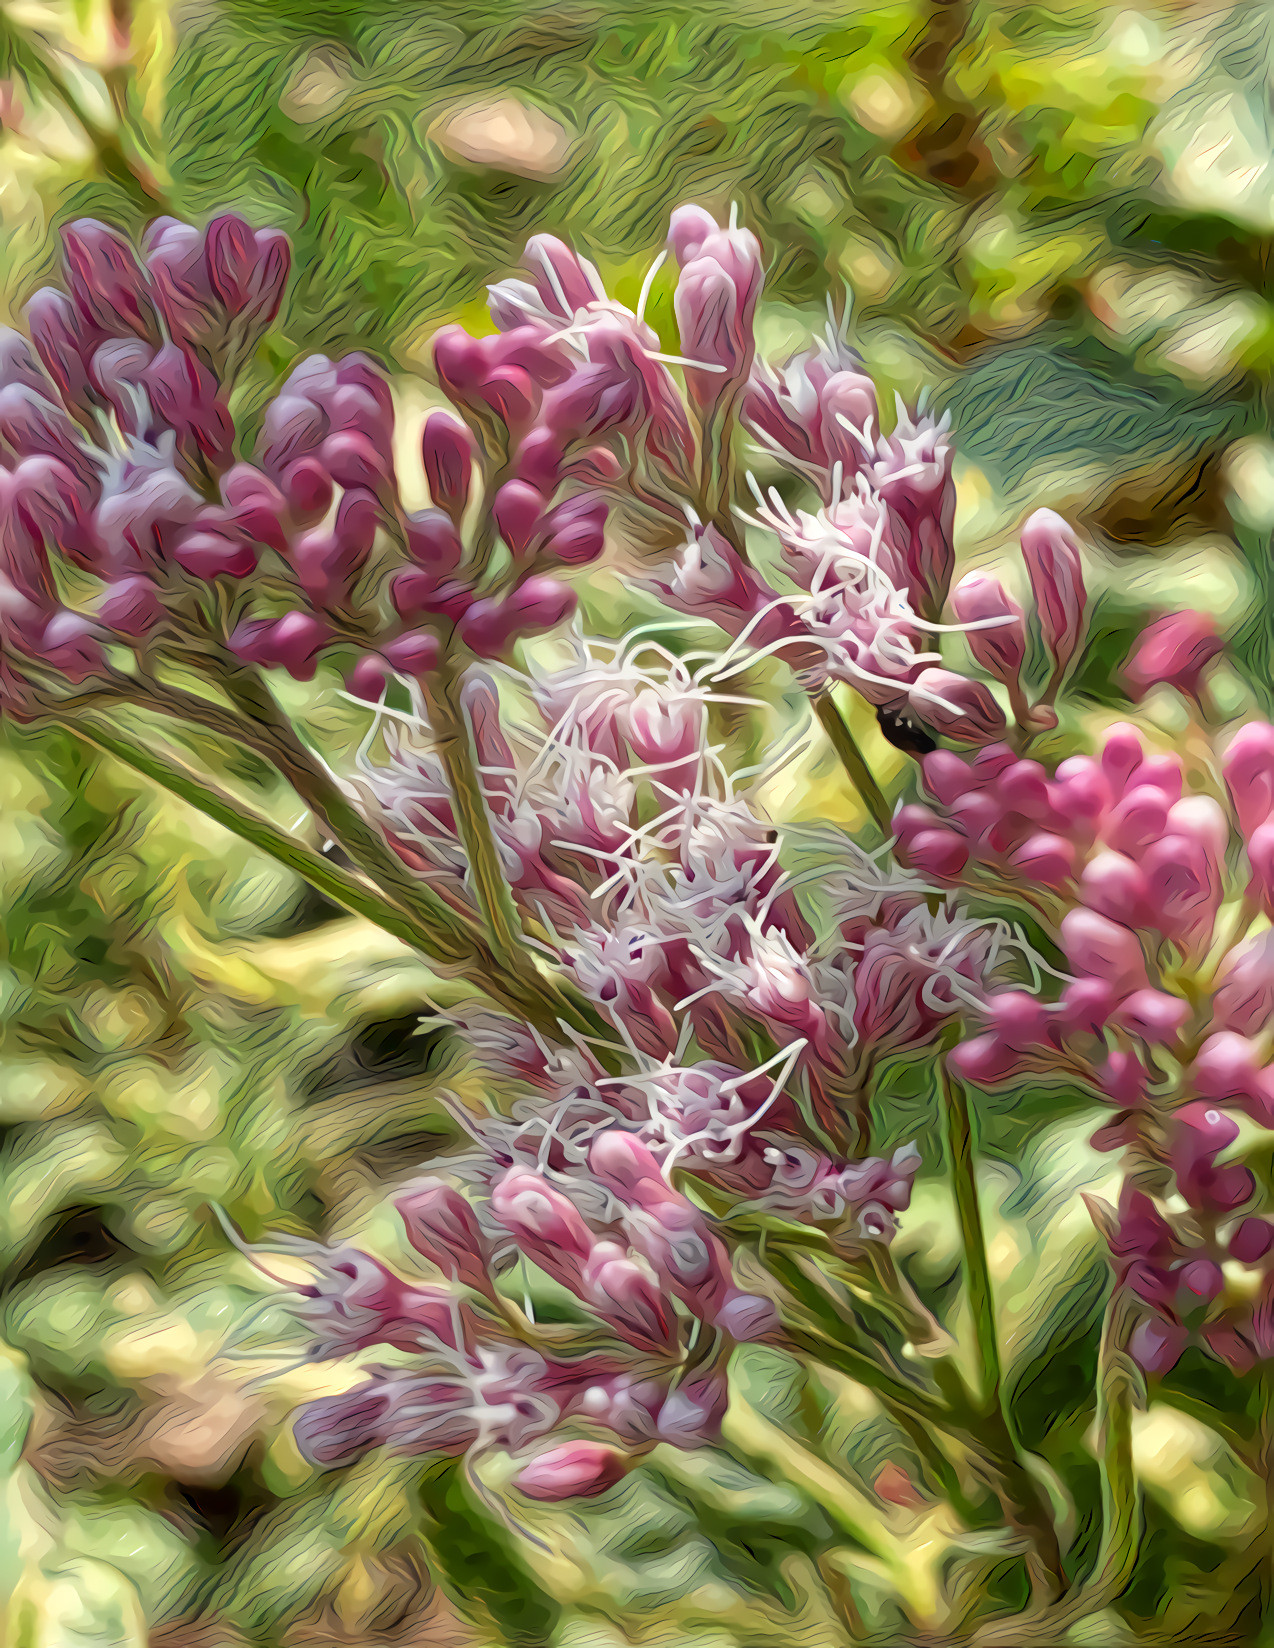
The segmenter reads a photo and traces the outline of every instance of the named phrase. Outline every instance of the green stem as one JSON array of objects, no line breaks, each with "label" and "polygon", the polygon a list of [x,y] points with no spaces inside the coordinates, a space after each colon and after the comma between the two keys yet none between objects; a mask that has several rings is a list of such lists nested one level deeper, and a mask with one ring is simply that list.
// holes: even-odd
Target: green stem
[{"label": "green stem", "polygon": [[444,768],[469,869],[469,880],[493,950],[501,964],[515,972],[523,970],[527,944],[500,859],[476,761],[471,732],[460,698],[464,672],[448,668],[434,681],[425,682],[425,696],[433,744]]},{"label": "green stem", "polygon": [[994,1297],[977,1183],[973,1129],[964,1086],[952,1076],[943,1057],[938,1067],[946,1117],[948,1146],[958,1224],[962,1243],[964,1279],[974,1324],[976,1368],[970,1430],[994,1471],[997,1489],[1007,1514],[1031,1539],[1035,1554],[1028,1562],[1035,1592],[1049,1598],[1066,1588],[1060,1549],[1047,1501],[1025,1463],[1005,1396]]},{"label": "green stem", "polygon": [[1133,1318],[1130,1302],[1117,1291],[1108,1305],[1099,1352],[1097,1408],[1102,1505],[1102,1533],[1096,1566],[1087,1581],[1063,1600],[1034,1614],[989,1622],[973,1637],[975,1648],[1051,1648],[1075,1623],[1107,1610],[1122,1595],[1135,1571],[1143,1524],[1140,1488],[1134,1470],[1132,1446],[1132,1416],[1144,1396],[1143,1380],[1126,1347]]},{"label": "green stem", "polygon": [[171,754],[162,754],[152,745],[139,744],[96,717],[79,716],[54,722],[84,742],[114,757],[299,875],[334,902],[436,960],[443,960],[433,947],[433,936],[368,886],[232,796],[196,774]]},{"label": "green stem", "polygon": [[812,702],[818,720],[834,749],[872,820],[887,838],[893,834],[892,817],[888,801],[871,771],[859,746],[829,687],[825,687],[814,696]]}]

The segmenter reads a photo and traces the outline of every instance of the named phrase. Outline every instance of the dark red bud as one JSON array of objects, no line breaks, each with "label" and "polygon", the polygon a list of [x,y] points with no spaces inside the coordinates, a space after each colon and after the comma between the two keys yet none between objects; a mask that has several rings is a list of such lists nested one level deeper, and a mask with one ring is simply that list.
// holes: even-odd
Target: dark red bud
[{"label": "dark red bud", "polygon": [[438,576],[443,576],[455,570],[463,556],[463,545],[452,519],[441,510],[431,509],[418,512],[408,517],[405,526],[406,549],[411,558]]},{"label": "dark red bud", "polygon": [[427,632],[414,632],[397,637],[382,648],[384,659],[397,673],[418,678],[433,672],[438,667],[441,651],[437,637]]},{"label": "dark red bud", "polygon": [[173,550],[173,559],[192,576],[210,582],[221,576],[237,579],[247,577],[255,570],[258,559],[255,549],[249,544],[209,531],[195,531],[179,541]]},{"label": "dark red bud", "polygon": [[536,489],[523,481],[513,480],[500,487],[493,502],[493,514],[503,541],[515,557],[522,558],[530,553],[536,542],[545,507],[545,499]]}]

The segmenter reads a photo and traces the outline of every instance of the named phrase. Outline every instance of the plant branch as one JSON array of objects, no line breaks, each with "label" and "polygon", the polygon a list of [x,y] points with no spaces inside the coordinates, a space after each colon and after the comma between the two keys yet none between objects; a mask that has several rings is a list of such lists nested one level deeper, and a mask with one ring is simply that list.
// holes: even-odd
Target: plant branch
[{"label": "plant branch", "polygon": [[893,835],[892,817],[888,801],[871,771],[847,721],[840,710],[828,685],[814,695],[812,701],[816,716],[871,818],[886,838]]}]

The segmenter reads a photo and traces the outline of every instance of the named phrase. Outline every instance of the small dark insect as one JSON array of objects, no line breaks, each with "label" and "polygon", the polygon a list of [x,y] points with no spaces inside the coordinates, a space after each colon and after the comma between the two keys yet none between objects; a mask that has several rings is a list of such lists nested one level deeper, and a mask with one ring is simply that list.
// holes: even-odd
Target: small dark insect
[{"label": "small dark insect", "polygon": [[885,738],[896,748],[915,756],[922,756],[932,752],[937,748],[936,742],[923,728],[906,708],[899,709],[888,706],[879,706],[876,711],[877,721]]}]

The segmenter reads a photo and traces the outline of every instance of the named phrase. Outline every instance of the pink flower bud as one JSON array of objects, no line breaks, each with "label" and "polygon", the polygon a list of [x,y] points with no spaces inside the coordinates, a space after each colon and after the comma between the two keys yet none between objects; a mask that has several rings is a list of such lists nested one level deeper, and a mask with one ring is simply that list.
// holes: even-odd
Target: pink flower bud
[{"label": "pink flower bud", "polygon": [[1043,886],[1057,889],[1064,887],[1073,879],[1076,856],[1074,844],[1060,836],[1046,833],[1039,833],[1032,836],[1012,853],[1010,861],[1014,869],[1022,876]]},{"label": "pink flower bud", "polygon": [[1184,611],[1166,615],[1154,621],[1141,632],[1123,668],[1123,673],[1135,697],[1139,698],[1155,685],[1167,683],[1189,697],[1197,699],[1204,671],[1225,649],[1212,617],[1193,611]]},{"label": "pink flower bud", "polygon": [[745,379],[754,354],[753,317],[761,282],[759,247],[749,234],[748,239],[756,250],[754,265],[743,274],[743,286],[738,283],[735,272],[703,253],[683,266],[674,297],[674,309],[677,320],[682,351],[687,360],[704,363],[702,368],[686,366],[686,382],[693,401],[702,408],[712,406],[733,386]]},{"label": "pink flower bud", "polygon": [[1160,931],[1179,945],[1197,951],[1208,946],[1224,894],[1220,867],[1199,839],[1171,834],[1152,844],[1141,858],[1146,877],[1151,908]]},{"label": "pink flower bud", "polygon": [[91,219],[79,219],[63,229],[62,234],[68,288],[74,303],[86,320],[106,335],[121,336],[129,331],[157,345],[161,340],[161,330],[150,284],[129,243],[116,231]]},{"label": "pink flower bud", "polygon": [[265,545],[279,553],[286,553],[288,545],[283,523],[288,511],[288,504],[279,488],[261,472],[249,464],[235,465],[222,476],[220,484],[221,495],[231,522],[237,535]]},{"label": "pink flower bud", "polygon": [[914,712],[927,724],[943,735],[959,742],[977,745],[990,743],[1003,737],[1006,727],[1005,715],[987,686],[942,669],[930,667],[922,670],[909,689],[910,701]]},{"label": "pink flower bud", "polygon": [[319,457],[334,482],[343,487],[365,489],[379,495],[386,493],[392,480],[392,460],[387,450],[383,450],[365,435],[353,430],[329,435],[320,448]]},{"label": "pink flower bud", "polygon": [[540,1175],[520,1168],[510,1168],[492,1188],[490,1205],[492,1214],[515,1238],[522,1249],[548,1273],[561,1279],[564,1266],[567,1274],[576,1275],[576,1267],[591,1254],[595,1240],[575,1207]]},{"label": "pink flower bud", "polygon": [[1242,1036],[1256,1036],[1274,1017],[1274,931],[1268,931],[1243,942],[1230,951],[1221,966],[1213,999],[1213,1025],[1218,1030],[1230,1030]]},{"label": "pink flower bud", "polygon": [[384,659],[398,674],[419,679],[436,671],[440,662],[441,648],[437,636],[427,632],[415,632],[402,635],[384,645],[382,652]]},{"label": "pink flower bud", "polygon": [[529,430],[518,445],[516,468],[518,478],[527,482],[547,497],[552,496],[562,478],[566,456],[564,440],[555,427],[539,425]]},{"label": "pink flower bud", "polygon": [[492,510],[501,537],[511,554],[518,559],[526,557],[536,545],[547,502],[535,488],[520,480],[512,480],[504,484],[495,495]]},{"label": "pink flower bud", "polygon": [[1190,1017],[1190,1007],[1183,999],[1152,989],[1136,990],[1122,1002],[1117,1014],[1118,1022],[1134,1034],[1149,1043],[1169,1043],[1174,1040]]},{"label": "pink flower bud", "polygon": [[1200,1049],[1190,1070],[1190,1077],[1195,1090],[1202,1099],[1217,1102],[1251,1099],[1259,1090],[1258,1079],[1262,1068],[1259,1049],[1255,1042],[1231,1032],[1220,1032],[1209,1037]]},{"label": "pink flower bud", "polygon": [[[32,342],[48,375],[66,405],[74,411],[85,414],[91,404],[92,392],[87,364],[102,341],[102,333],[81,317],[69,297],[54,288],[41,288],[28,302],[24,313]],[[47,393],[47,386],[38,372],[15,376],[11,372],[4,375],[4,383],[21,382],[41,393]]]},{"label": "pink flower bud", "polygon": [[192,354],[172,343],[160,348],[141,376],[156,412],[177,434],[178,448],[191,460],[201,456],[217,469],[228,466],[233,456],[234,427],[213,375]]},{"label": "pink flower bud", "polygon": [[230,317],[239,318],[256,329],[266,326],[277,316],[290,269],[291,255],[287,237],[275,230],[254,230],[236,214],[225,214],[209,224],[205,239],[208,279]]},{"label": "pink flower bud", "polygon": [[388,666],[377,654],[363,654],[346,679],[346,690],[353,696],[368,702],[376,703],[382,699],[388,674]]},{"label": "pink flower bud", "polygon": [[948,1056],[951,1067],[960,1078],[982,1086],[992,1087],[1018,1074],[1021,1060],[1020,1054],[1006,1045],[995,1034],[986,1034],[963,1042],[953,1049]]},{"label": "pink flower bud", "polygon": [[1246,844],[1246,851],[1252,873],[1248,889],[1251,896],[1258,899],[1267,914],[1274,912],[1274,817],[1250,832]]},{"label": "pink flower bud", "polygon": [[522,261],[542,299],[566,319],[606,296],[598,272],[592,263],[581,257],[557,237],[542,233],[527,240]]},{"label": "pink flower bud", "polygon": [[991,620],[1005,620],[979,628],[968,628],[964,636],[973,656],[983,669],[1008,685],[1017,682],[1025,659],[1026,635],[1022,610],[995,577],[975,572],[965,576],[952,592],[951,603],[958,622],[969,626]]},{"label": "pink flower bud", "polygon": [[[704,1375],[687,1377],[659,1408],[657,1427],[659,1439],[683,1450],[692,1450],[719,1439],[729,1400],[728,1382],[723,1373],[713,1370]],[[752,1305],[768,1306],[772,1316],[775,1308],[766,1301],[739,1294],[740,1300],[749,1300]],[[731,1337],[744,1340],[760,1336],[731,1333]]]},{"label": "pink flower bud", "polygon": [[[49,392],[49,379],[36,358],[27,339],[12,328],[0,327],[0,386],[19,384],[48,398]],[[56,299],[70,311],[69,302],[62,293],[50,288],[36,293],[31,301],[39,310],[43,299]],[[83,332],[83,323],[75,316],[68,321],[72,342],[82,343],[82,338],[74,331],[77,324]]]},{"label": "pink flower bud", "polygon": [[985,1003],[985,1011],[990,1024],[999,1040],[1015,1051],[1023,1052],[1047,1043],[1049,1024],[1048,1016],[1040,1000],[1023,990],[1000,991],[988,996]]},{"label": "pink flower bud", "polygon": [[706,240],[721,231],[718,222],[704,209],[692,203],[674,209],[670,217],[667,243],[680,267],[698,256]]},{"label": "pink flower bud", "polygon": [[1111,848],[1135,859],[1140,858],[1149,847],[1163,836],[1167,828],[1168,807],[1161,791],[1154,787],[1138,785],[1127,792],[1124,797],[1115,807],[1106,822],[1104,830],[1105,840]]},{"label": "pink flower bud", "polygon": [[1061,932],[1070,963],[1079,974],[1106,983],[1121,997],[1148,986],[1144,954],[1134,932],[1089,910],[1072,910],[1062,919]]},{"label": "pink flower bud", "polygon": [[316,457],[303,457],[287,465],[280,474],[280,487],[291,513],[299,525],[306,526],[315,524],[325,516],[330,507],[333,494],[332,479]]},{"label": "pink flower bud", "polygon": [[922,874],[927,874],[943,880],[955,879],[963,872],[970,858],[969,842],[952,829],[936,828],[917,832],[906,843],[906,861]]},{"label": "pink flower bud", "polygon": [[423,462],[432,504],[447,513],[458,526],[466,508],[471,487],[475,453],[472,436],[462,421],[444,410],[429,413],[425,421],[421,438]]},{"label": "pink flower bud", "polygon": [[924,785],[931,795],[942,804],[948,806],[977,786],[977,780],[966,759],[951,751],[937,750],[924,756],[921,765]]},{"label": "pink flower bud", "polygon": [[141,637],[155,627],[164,617],[164,609],[154,583],[145,576],[133,576],[105,586],[97,606],[97,618],[104,627],[131,638]]},{"label": "pink flower bud", "polygon": [[405,543],[408,554],[434,578],[441,578],[455,571],[463,558],[464,548],[455,526],[449,516],[441,510],[427,509],[408,516],[405,523]]},{"label": "pink flower bud", "polygon": [[1084,1034],[1102,1035],[1119,1001],[1118,993],[1107,980],[1096,978],[1079,978],[1064,988],[1061,998],[1062,1008],[1061,1023],[1066,1035]]},{"label": "pink flower bud", "polygon": [[477,1291],[490,1295],[493,1286],[490,1276],[491,1248],[482,1233],[472,1206],[460,1192],[439,1179],[425,1178],[410,1185],[395,1200],[395,1206],[404,1224],[408,1240],[413,1248],[446,1275]]},{"label": "pink flower bud", "polygon": [[1149,889],[1143,870],[1124,854],[1113,851],[1102,851],[1093,856],[1085,866],[1080,879],[1080,891],[1083,901],[1090,909],[1126,927],[1142,927],[1150,920]]},{"label": "pink flower bud", "polygon": [[1242,1264],[1254,1265],[1264,1258],[1274,1244],[1274,1225],[1261,1218],[1251,1217],[1243,1220],[1229,1239],[1228,1248],[1230,1257]]},{"label": "pink flower bud", "polygon": [[1099,819],[1111,803],[1110,786],[1100,764],[1085,756],[1076,756],[1063,761],[1056,770],[1054,783],[1050,790],[1050,802],[1061,816],[1072,823],[1089,825]]},{"label": "pink flower bud", "polygon": [[1274,728],[1262,722],[1251,722],[1244,726],[1229,743],[1222,762],[1222,768],[1242,834],[1247,837],[1274,813]]},{"label": "pink flower bud", "polygon": [[1074,656],[1082,633],[1087,599],[1079,547],[1074,532],[1058,514],[1041,508],[1028,519],[1021,532],[1021,547],[1039,616],[1044,640],[1060,673]]},{"label": "pink flower bud", "polygon": [[605,526],[609,508],[604,500],[594,495],[581,493],[556,506],[549,514],[544,523],[545,540],[543,554],[567,565],[584,565],[599,558],[605,547]]},{"label": "pink flower bud", "polygon": [[565,621],[575,609],[578,597],[568,586],[547,577],[533,576],[526,579],[507,596],[476,601],[468,609],[459,623],[459,638],[479,657],[493,658],[501,656],[518,637],[548,631]]},{"label": "pink flower bud", "polygon": [[177,541],[172,553],[174,560],[186,571],[200,580],[211,582],[220,577],[239,579],[249,576],[256,568],[258,557],[251,545],[209,530],[192,532]]},{"label": "pink flower bud", "polygon": [[699,701],[687,698],[669,699],[652,689],[643,689],[634,698],[623,717],[625,734],[638,762],[650,767],[650,778],[657,786],[684,793],[694,793],[698,784],[699,753],[704,731],[704,707]]},{"label": "pink flower bud", "polygon": [[830,374],[818,394],[819,434],[829,470],[839,460],[844,478],[851,478],[861,469],[871,450],[867,443],[870,429],[879,429],[880,418],[875,386],[869,377],[857,370],[846,370]]},{"label": "pink flower bud", "polygon": [[269,667],[282,667],[295,679],[305,682],[314,678],[318,656],[331,639],[331,628],[312,612],[294,611],[277,620],[263,621],[249,620],[237,627],[230,639],[231,650],[246,661]]},{"label": "pink flower bud", "polygon": [[33,651],[74,685],[102,672],[104,657],[94,622],[85,616],[65,609],[54,613],[45,627],[38,646]]},{"label": "pink flower bud", "polygon": [[514,1479],[514,1486],[527,1497],[543,1502],[558,1502],[573,1498],[599,1496],[621,1480],[629,1468],[629,1460],[617,1450],[597,1443],[579,1441],[562,1444],[541,1454],[524,1467]]}]

